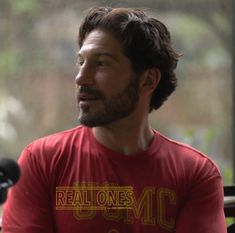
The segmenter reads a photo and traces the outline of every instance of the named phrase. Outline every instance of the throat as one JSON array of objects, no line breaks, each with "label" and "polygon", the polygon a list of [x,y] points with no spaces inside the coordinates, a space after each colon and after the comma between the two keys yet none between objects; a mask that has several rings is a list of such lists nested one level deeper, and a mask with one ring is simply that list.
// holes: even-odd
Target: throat
[{"label": "throat", "polygon": [[144,134],[138,133],[134,131],[130,132],[126,131],[125,133],[119,134],[111,132],[107,130],[101,130],[98,128],[93,128],[93,133],[95,137],[101,144],[110,149],[113,151],[126,155],[130,156],[144,151],[149,147],[153,139],[154,134],[152,130],[151,129],[147,130]]}]

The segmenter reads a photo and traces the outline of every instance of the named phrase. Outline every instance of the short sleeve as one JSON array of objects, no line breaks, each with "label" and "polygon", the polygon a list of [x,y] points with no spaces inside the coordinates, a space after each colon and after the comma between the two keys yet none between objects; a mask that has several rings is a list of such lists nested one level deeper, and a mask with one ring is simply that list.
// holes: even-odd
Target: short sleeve
[{"label": "short sleeve", "polygon": [[21,176],[19,182],[13,187],[9,191],[7,200],[3,207],[2,232],[5,233],[54,233],[53,226],[51,206],[50,197],[50,192],[49,194],[46,181],[44,178],[45,174],[43,174],[42,170],[36,156],[31,152],[29,147],[26,147],[22,153],[19,160],[19,164],[21,168]]},{"label": "short sleeve", "polygon": [[226,228],[224,212],[223,207],[223,188],[222,179],[219,172],[217,168],[214,164],[209,161],[205,167],[206,170],[202,170],[198,175],[197,180],[192,184],[190,192],[185,201],[179,216],[176,223],[176,233],[180,233],[184,232],[191,233],[227,233]]}]

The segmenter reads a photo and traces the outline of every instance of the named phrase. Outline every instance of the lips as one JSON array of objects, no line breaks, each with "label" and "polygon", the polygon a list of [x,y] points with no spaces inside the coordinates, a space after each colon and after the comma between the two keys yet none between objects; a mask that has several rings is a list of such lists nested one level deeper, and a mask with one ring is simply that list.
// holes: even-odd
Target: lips
[{"label": "lips", "polygon": [[100,100],[104,99],[102,93],[99,91],[91,88],[88,86],[84,85],[82,86],[78,86],[77,93],[77,101],[79,105],[80,108],[87,108],[91,106],[89,105],[94,105],[99,100]]},{"label": "lips", "polygon": [[86,108],[90,106],[95,104],[97,100],[101,99],[100,98],[94,95],[88,94],[81,94],[81,92],[78,96],[78,103],[81,109],[82,108]]},{"label": "lips", "polygon": [[91,101],[96,100],[99,98],[97,97],[92,95],[86,94],[79,94],[78,99],[80,101]]}]

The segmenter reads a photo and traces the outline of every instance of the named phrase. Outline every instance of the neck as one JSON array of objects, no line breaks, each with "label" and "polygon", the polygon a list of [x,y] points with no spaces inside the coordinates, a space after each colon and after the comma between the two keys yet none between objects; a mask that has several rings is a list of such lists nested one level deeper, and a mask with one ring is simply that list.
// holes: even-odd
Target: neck
[{"label": "neck", "polygon": [[129,155],[146,150],[146,149],[150,144],[153,138],[153,132],[151,128],[147,116],[143,121],[139,122],[136,118],[132,119],[123,119],[119,121],[106,126],[98,127],[93,127],[93,133],[97,140],[105,146],[114,151]]}]

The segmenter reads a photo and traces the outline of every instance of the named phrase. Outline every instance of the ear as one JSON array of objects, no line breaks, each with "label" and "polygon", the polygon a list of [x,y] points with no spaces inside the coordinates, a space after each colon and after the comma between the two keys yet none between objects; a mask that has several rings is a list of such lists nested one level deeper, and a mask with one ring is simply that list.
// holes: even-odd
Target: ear
[{"label": "ear", "polygon": [[151,93],[155,90],[159,83],[161,78],[161,73],[159,69],[157,68],[150,68],[152,69],[147,69],[142,75],[140,83],[140,91],[143,92],[153,94]]}]

